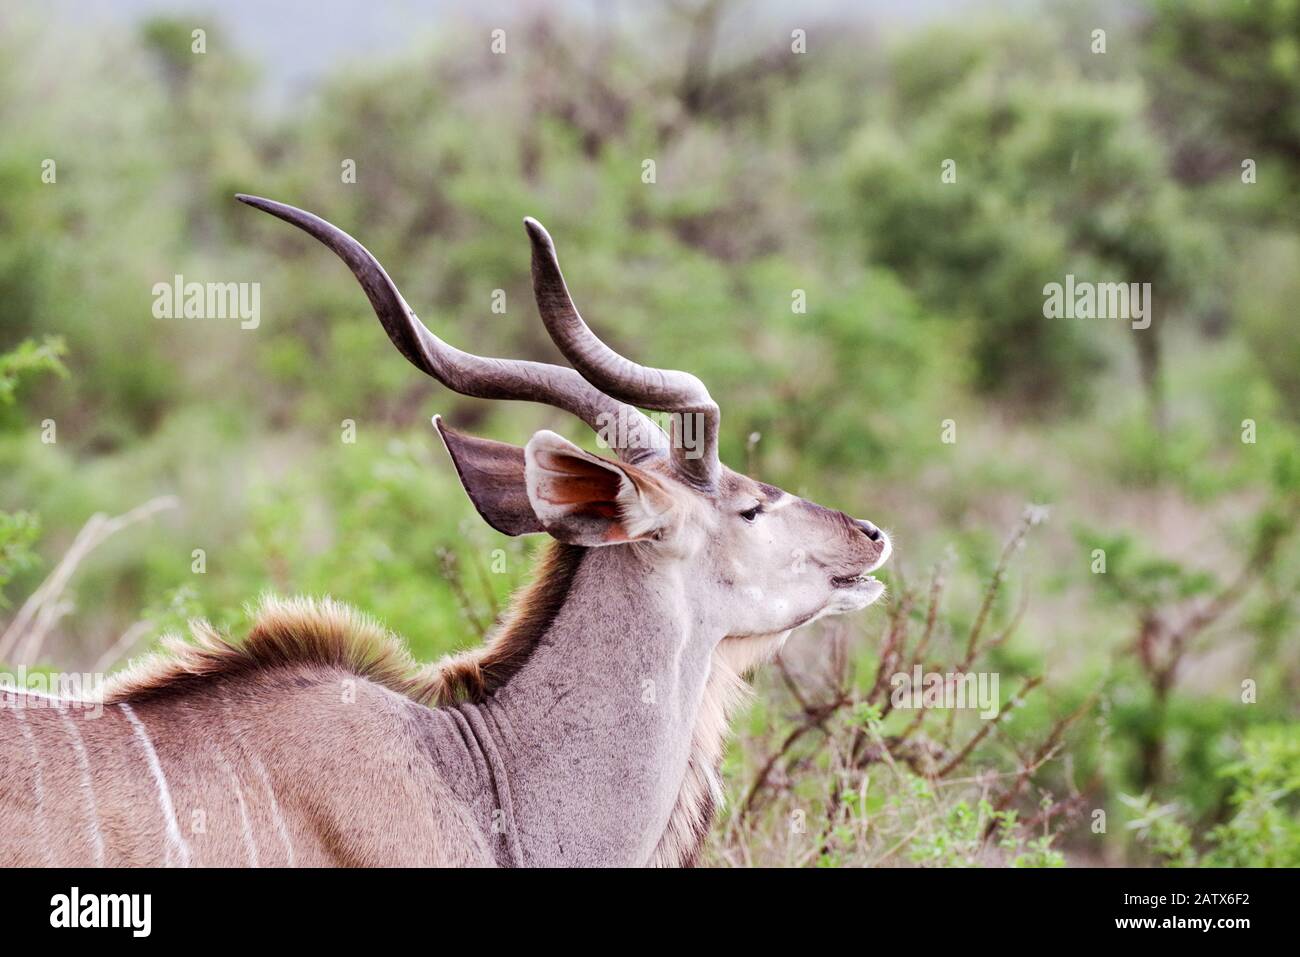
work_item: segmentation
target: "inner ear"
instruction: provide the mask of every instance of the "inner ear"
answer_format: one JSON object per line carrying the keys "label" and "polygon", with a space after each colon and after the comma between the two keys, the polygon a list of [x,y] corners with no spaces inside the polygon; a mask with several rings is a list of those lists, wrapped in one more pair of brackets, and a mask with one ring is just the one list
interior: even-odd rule
{"label": "inner ear", "polygon": [[539,484],[549,505],[572,507],[576,510],[609,519],[618,518],[618,500],[625,480],[620,473],[584,458],[542,449],[536,456],[538,467],[547,475],[547,481]]}
{"label": "inner ear", "polygon": [[536,516],[549,534],[564,542],[589,546],[608,545],[657,537],[673,504],[672,495],[659,479],[641,469],[590,454],[556,434],[545,430],[536,433],[525,448],[525,478],[529,500]]}

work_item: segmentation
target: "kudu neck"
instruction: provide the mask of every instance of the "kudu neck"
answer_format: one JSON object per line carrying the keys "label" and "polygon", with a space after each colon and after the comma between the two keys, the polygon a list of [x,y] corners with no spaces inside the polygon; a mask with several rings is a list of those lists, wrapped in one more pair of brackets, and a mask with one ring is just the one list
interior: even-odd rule
{"label": "kudu neck", "polygon": [[686,772],[693,731],[715,646],[722,636],[707,634],[701,617],[693,611],[682,571],[651,564],[635,546],[613,546],[584,551],[555,615],[512,677],[483,701],[465,708],[493,768],[503,817],[514,832],[506,842],[526,864],[641,864],[648,861],[665,829]]}

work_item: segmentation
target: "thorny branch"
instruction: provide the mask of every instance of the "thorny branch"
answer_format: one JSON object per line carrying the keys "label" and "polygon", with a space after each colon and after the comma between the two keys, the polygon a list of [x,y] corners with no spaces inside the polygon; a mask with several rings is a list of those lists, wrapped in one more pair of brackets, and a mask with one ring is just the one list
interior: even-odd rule
{"label": "thorny branch", "polygon": [[[799,708],[796,723],[760,765],[739,807],[737,819],[742,820],[772,800],[803,760],[795,755],[797,745],[817,733],[825,736],[834,761],[859,772],[879,762],[902,779],[901,764],[932,784],[977,779],[957,777],[983,742],[998,731],[1002,719],[1042,685],[1042,676],[1028,676],[1005,708],[962,741],[955,741],[955,727],[949,720],[934,738],[926,730],[931,711],[923,708],[896,734],[882,735],[854,720],[847,748],[834,739],[836,719],[853,713],[861,704],[876,708],[875,730],[893,707],[888,691],[894,673],[924,663],[940,624],[940,611],[951,564],[951,556],[935,565],[924,596],[904,585],[885,625],[876,671],[866,692],[854,687],[847,655],[841,658],[824,693],[819,695],[795,674],[787,662],[778,658],[778,673]],[[1023,592],[1015,610],[991,637],[985,637],[1012,560],[1042,512],[1028,508],[1005,542],[966,639],[961,659],[943,671],[966,672],[979,658],[1009,639],[1026,613],[1028,591]],[[1009,809],[1041,767],[1058,755],[1067,729],[1096,702],[1095,696],[1070,713],[1054,722],[1033,752],[1019,760],[1016,768],[1003,774],[980,773],[978,780],[996,789],[991,800],[997,811]],[[1055,807],[1054,816],[1077,813],[1078,800],[1069,799]],[[915,831],[880,857],[884,860],[908,844]],[[867,776],[862,776],[860,786],[864,802]],[[919,635],[912,641],[914,624],[920,622]]]}

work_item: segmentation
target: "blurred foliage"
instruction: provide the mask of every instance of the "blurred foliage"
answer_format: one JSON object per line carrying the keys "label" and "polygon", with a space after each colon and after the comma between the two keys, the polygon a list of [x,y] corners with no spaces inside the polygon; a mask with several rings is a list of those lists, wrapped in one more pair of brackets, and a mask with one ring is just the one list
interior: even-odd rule
{"label": "blurred foliage", "polygon": [[1150,282],[1159,293],[1159,316],[1145,335],[1131,337],[1151,391],[1158,390],[1160,332],[1188,299],[1196,272],[1213,251],[1212,234],[1203,228],[1168,177],[1160,140],[1147,129],[1142,85],[1129,77],[1090,77],[1082,63],[1060,55],[1059,42],[1042,27],[1020,24],[933,28],[908,41],[894,55],[890,106],[860,134],[849,163],[855,220],[865,230],[872,255],[905,275],[934,306],[974,325],[975,383],[1024,403],[1032,414],[1078,403],[1090,395],[1100,358],[1094,331],[1070,320],[1043,321],[1043,278],[1064,283],[1067,272],[1108,281]]}
{"label": "blurred foliage", "polygon": [[[66,352],[60,339],[48,339],[40,344],[27,339],[8,352],[0,352],[0,414],[13,407],[20,382],[33,374],[43,372],[56,372],[66,376],[66,371],[59,358]],[[0,510],[0,609],[9,605],[4,593],[4,588],[15,574],[35,566],[35,557],[31,548],[38,538],[40,526],[38,518],[29,512],[21,511],[12,513]],[[6,420],[0,417],[0,433],[7,429]]]}
{"label": "blurred foliage", "polygon": [[1192,829],[1181,821],[1177,805],[1154,805],[1149,795],[1122,797],[1132,816],[1126,825],[1164,863],[1176,866],[1245,867],[1293,867],[1300,858],[1300,740],[1293,727],[1275,725],[1252,729],[1245,736],[1241,758],[1225,766],[1220,773],[1230,786],[1229,805],[1232,815],[1207,833],[1207,849],[1200,853],[1194,845]]}
{"label": "blurred foliage", "polygon": [[[434,331],[473,352],[557,361],[533,308],[522,215],[547,223],[582,311],[611,344],[644,362],[691,369],[723,405],[723,459],[768,481],[885,523],[895,536],[894,593],[955,553],[949,604],[935,624],[935,655],[979,618],[982,585],[1000,561],[996,536],[1028,501],[1051,505],[1052,521],[988,614],[1010,636],[990,656],[1007,681],[1046,672],[1052,692],[1025,700],[1013,725],[970,756],[978,768],[1003,767],[1101,688],[1100,702],[1034,784],[1122,816],[1121,795],[1146,794],[1164,823],[1094,834],[1085,818],[1039,817],[1036,793],[991,812],[979,789],[918,796],[926,777],[906,774],[870,800],[898,800],[899,856],[915,863],[977,863],[976,834],[1010,863],[1158,861],[1296,864],[1293,753],[1300,685],[1300,549],[1293,537],[1300,359],[1292,329],[1300,248],[1300,6],[1290,0],[1157,2],[1133,7],[1049,3],[1021,16],[972,7],[958,24],[881,32],[853,15],[811,26],[804,55],[781,28],[746,45],[703,43],[706,22],[685,4],[645,13],[644,33],[556,15],[519,15],[506,56],[493,56],[476,26],[449,26],[432,45],[331,73],[281,111],[265,108],[262,81],[219,22],[206,22],[206,53],[193,54],[191,17],[155,17],[129,30],[51,31],[20,10],[0,11],[0,583],[11,598],[31,594],[91,513],[119,514],[160,493],[179,496],[180,512],[117,537],[80,566],[51,657],[84,667],[140,620],[154,626],[131,652],[199,613],[237,632],[260,591],[332,593],[385,619],[425,659],[478,641],[527,572],[533,543],[505,539],[477,522],[427,422],[434,411],[476,433],[520,444],[540,426],[591,439],[556,410],[462,399],[413,372],[384,338],[348,271],[315,242],[232,201],[237,190],[275,197],[322,214],[365,241]],[[1044,285],[1066,277],[1153,283],[1154,323],[1043,318]],[[261,324],[153,318],[150,289],[174,278],[260,283]],[[765,685],[728,760],[733,767],[790,722]],[[856,673],[879,665],[872,612],[853,647]],[[853,863],[833,828],[861,824],[839,807],[820,864]],[[1226,593],[1233,599],[1170,658],[1175,636]],[[809,767],[791,791],[805,801],[821,780]],[[723,4],[721,35],[746,9]],[[40,441],[43,420],[57,422],[58,442]],[[1097,24],[1106,27],[1106,53],[1092,52]]]}
{"label": "blurred foliage", "polygon": [[1277,184],[1269,193],[1290,198],[1272,208],[1272,214],[1294,226],[1299,215],[1296,190],[1300,185],[1300,107],[1295,94],[1300,85],[1300,6],[1292,0],[1253,0],[1249,3],[1226,3],[1213,0],[1160,0],[1143,31],[1147,52],[1147,71],[1156,99],[1155,119],[1172,147],[1175,173],[1186,182],[1206,182],[1227,170],[1238,171],[1242,158],[1253,157],[1266,165],[1276,162],[1282,181],[1270,173],[1260,178]]}

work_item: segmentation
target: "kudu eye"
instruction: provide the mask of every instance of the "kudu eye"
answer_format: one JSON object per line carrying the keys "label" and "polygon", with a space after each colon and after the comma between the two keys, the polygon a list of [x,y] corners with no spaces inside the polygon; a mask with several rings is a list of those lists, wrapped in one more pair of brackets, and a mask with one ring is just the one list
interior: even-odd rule
{"label": "kudu eye", "polygon": [[749,523],[753,523],[756,519],[758,515],[762,510],[761,504],[756,504],[751,508],[739,513],[742,518]]}

